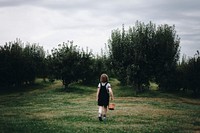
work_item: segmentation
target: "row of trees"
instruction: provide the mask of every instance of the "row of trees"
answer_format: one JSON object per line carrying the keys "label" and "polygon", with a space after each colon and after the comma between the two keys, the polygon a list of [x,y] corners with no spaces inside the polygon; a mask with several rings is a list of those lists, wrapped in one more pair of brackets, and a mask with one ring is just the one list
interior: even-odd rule
{"label": "row of trees", "polygon": [[200,55],[198,51],[193,58],[186,59],[185,56],[180,63],[179,61],[180,47],[180,39],[176,33],[175,26],[163,25],[157,26],[151,22],[147,24],[142,23],[137,21],[135,26],[131,27],[127,30],[124,29],[124,26],[122,26],[122,30],[117,29],[112,31],[111,37],[109,41],[109,45],[110,53],[109,59],[111,62],[112,67],[117,77],[121,82],[122,84],[134,86],[139,91],[149,88],[150,82],[156,82],[159,86],[160,89],[169,91],[192,90],[196,94],[200,93]]}
{"label": "row of trees", "polygon": [[185,91],[192,90],[196,96],[197,95],[200,93],[200,61],[200,54],[198,50],[197,52],[194,56],[194,57],[188,59],[187,60],[185,56],[183,56],[182,62],[178,64],[177,70],[176,73],[177,77],[176,75],[175,83],[174,85],[177,90],[183,90]]}
{"label": "row of trees", "polygon": [[2,87],[6,86],[10,87],[33,83],[36,77],[47,78],[52,81],[55,79],[61,79],[66,88],[67,88],[69,84],[75,81],[81,81],[86,84],[89,84],[98,82],[99,75],[104,72],[116,77],[122,84],[134,86],[138,91],[142,91],[144,88],[148,88],[150,81],[158,84],[160,89],[169,90],[191,90],[196,93],[200,91],[199,85],[200,69],[200,57],[198,51],[194,58],[186,59],[184,58],[181,63],[178,63],[180,50],[180,39],[176,33],[175,26],[170,26],[166,24],[157,26],[151,22],[145,24],[137,21],[135,25],[127,30],[122,25],[122,30],[117,29],[112,31],[111,36],[108,42],[107,48],[102,52],[101,56],[94,56],[92,52],[87,49],[84,50],[69,41],[65,43],[58,45],[58,48],[54,48],[51,52],[51,54],[46,55],[43,47],[36,44],[31,44],[29,43],[25,44],[19,40],[15,42],[6,43],[4,46],[0,46],[0,86]]}
{"label": "row of trees", "polygon": [[81,81],[85,84],[95,83],[98,79],[100,74],[106,70],[104,63],[107,60],[101,56],[94,57],[92,53],[87,50],[85,51],[76,46],[73,45],[73,42],[69,42],[65,43],[59,45],[58,48],[54,48],[51,52],[51,54],[46,54],[43,48],[37,44],[24,43],[18,39],[14,42],[7,43],[3,46],[0,46],[0,88],[18,88],[26,84],[30,84],[34,83],[36,76],[44,79],[48,78],[51,82],[56,79],[61,79],[66,88],[67,88],[69,84],[75,81]]}
{"label": "row of trees", "polygon": [[172,77],[176,69],[176,65],[179,58],[179,48],[180,38],[176,35],[175,26],[161,25],[157,27],[151,22],[145,25],[145,24],[140,22],[136,22],[135,26],[131,27],[126,32],[123,25],[122,31],[118,29],[113,31],[111,37],[109,41],[110,53],[110,57],[112,61],[112,64],[116,74],[119,79],[123,84],[134,85],[139,91],[143,89],[145,85],[148,89],[149,81],[152,81],[158,83],[160,87],[166,88],[170,88],[173,81]]}
{"label": "row of trees", "polygon": [[43,69],[45,66],[45,53],[43,47],[40,46],[36,44],[31,44],[33,45],[28,44],[24,47],[23,48],[24,43],[23,43],[19,40],[15,41],[17,42],[11,42],[7,43],[3,46],[0,46],[0,85],[1,87],[8,86],[6,87],[20,86],[23,84],[30,84],[34,82],[36,76],[38,76],[43,77],[45,73],[44,73]]}
{"label": "row of trees", "polygon": [[52,55],[47,56],[47,59],[49,63],[49,77],[55,79],[62,79],[63,83],[67,89],[69,84],[75,81],[81,81],[85,84],[90,84],[96,82],[98,82],[99,75],[105,70],[105,64],[104,66],[105,59],[101,57],[94,57],[94,56],[91,51],[87,49],[86,51],[74,45],[73,46],[73,42],[67,42],[69,43],[64,43],[57,48],[52,50]]}

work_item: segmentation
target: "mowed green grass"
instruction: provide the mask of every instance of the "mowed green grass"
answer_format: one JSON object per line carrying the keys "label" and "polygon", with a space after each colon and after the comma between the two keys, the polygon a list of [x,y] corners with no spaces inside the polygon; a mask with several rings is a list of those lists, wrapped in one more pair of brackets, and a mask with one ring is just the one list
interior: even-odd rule
{"label": "mowed green grass", "polygon": [[114,103],[117,105],[114,111],[108,111],[107,117],[108,117],[106,122],[99,122],[97,118],[98,108],[96,101],[96,86],[85,86],[78,84],[72,84],[69,91],[65,91],[60,80],[52,84],[48,84],[38,85],[24,92],[19,92],[5,93],[0,95],[0,132],[3,133],[55,133],[79,133],[95,133],[99,132],[100,133],[104,132],[109,133],[123,133],[150,132],[155,133],[164,132],[168,133],[174,132],[187,133],[200,132],[200,99],[193,99],[178,97],[171,94],[161,93],[157,91],[151,91],[147,93],[136,95],[131,87],[124,87],[120,86],[118,81],[112,78],[111,82],[115,97]]}

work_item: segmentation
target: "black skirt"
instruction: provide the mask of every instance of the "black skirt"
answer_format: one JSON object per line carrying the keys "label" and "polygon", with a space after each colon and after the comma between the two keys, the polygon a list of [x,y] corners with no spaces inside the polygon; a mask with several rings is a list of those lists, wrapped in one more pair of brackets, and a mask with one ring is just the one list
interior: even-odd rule
{"label": "black skirt", "polygon": [[102,106],[107,107],[109,104],[109,98],[99,98],[98,101],[98,106]]}

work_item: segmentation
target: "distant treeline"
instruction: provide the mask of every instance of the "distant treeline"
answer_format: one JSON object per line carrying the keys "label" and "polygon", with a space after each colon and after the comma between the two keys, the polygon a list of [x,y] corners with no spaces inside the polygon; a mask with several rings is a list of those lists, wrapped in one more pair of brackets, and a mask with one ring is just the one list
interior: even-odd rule
{"label": "distant treeline", "polygon": [[180,39],[176,33],[175,26],[163,25],[157,26],[151,22],[147,24],[137,21],[135,25],[127,30],[126,31],[123,25],[122,30],[117,29],[112,31],[111,36],[106,47],[102,52],[100,56],[94,55],[91,51],[82,49],[71,42],[70,41],[62,44],[59,44],[57,48],[52,49],[50,54],[47,54],[42,47],[37,44],[24,43],[19,40],[7,43],[3,46],[0,46],[0,88],[16,88],[26,84],[30,84],[34,83],[35,78],[38,77],[52,81],[56,79],[61,79],[66,88],[67,88],[69,84],[76,81],[80,81],[85,84],[97,83],[101,73],[106,73],[117,78],[123,85],[130,85],[136,87],[138,92],[149,88],[149,82],[155,82],[159,85],[159,89],[170,91],[191,90],[196,94],[200,93],[200,56],[198,50],[194,57],[186,59],[184,56],[181,62],[179,61],[180,49]]}

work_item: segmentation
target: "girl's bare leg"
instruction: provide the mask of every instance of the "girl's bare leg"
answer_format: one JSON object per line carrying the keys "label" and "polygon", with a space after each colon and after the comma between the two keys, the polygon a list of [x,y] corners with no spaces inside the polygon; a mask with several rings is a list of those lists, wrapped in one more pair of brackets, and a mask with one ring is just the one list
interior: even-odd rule
{"label": "girl's bare leg", "polygon": [[102,115],[103,111],[103,107],[101,106],[99,106],[99,111],[98,112],[100,117]]}
{"label": "girl's bare leg", "polygon": [[104,111],[103,118],[106,119],[107,109],[107,107],[103,107]]}
{"label": "girl's bare leg", "polygon": [[98,117],[101,122],[102,120],[103,107],[101,106],[99,106],[99,110],[98,113],[99,113]]}

